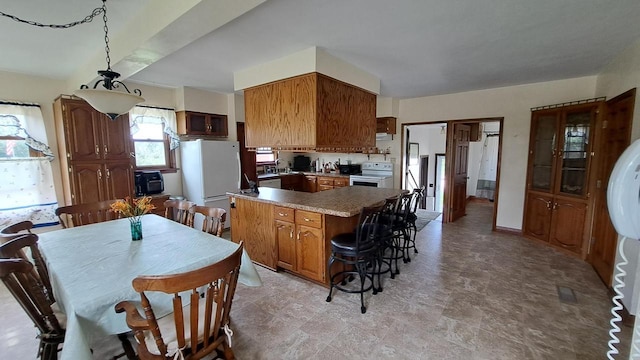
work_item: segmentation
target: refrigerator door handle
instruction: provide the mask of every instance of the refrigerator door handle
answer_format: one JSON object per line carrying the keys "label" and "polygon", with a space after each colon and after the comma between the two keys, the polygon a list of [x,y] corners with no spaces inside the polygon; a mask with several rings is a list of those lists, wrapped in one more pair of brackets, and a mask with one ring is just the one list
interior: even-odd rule
{"label": "refrigerator door handle", "polygon": [[236,154],[237,155],[238,171],[238,184],[237,188],[238,190],[242,189],[241,184],[242,179],[241,175],[242,173],[240,155],[239,150]]}

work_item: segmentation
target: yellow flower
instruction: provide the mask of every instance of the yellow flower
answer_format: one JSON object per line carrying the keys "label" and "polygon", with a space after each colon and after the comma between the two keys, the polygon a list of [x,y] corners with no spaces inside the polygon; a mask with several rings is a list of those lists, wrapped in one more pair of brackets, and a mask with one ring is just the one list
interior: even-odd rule
{"label": "yellow flower", "polygon": [[115,212],[120,214],[125,217],[138,217],[147,213],[156,208],[151,202],[151,197],[144,196],[140,198],[132,199],[129,197],[127,197],[123,200],[118,200],[111,205],[111,209]]}

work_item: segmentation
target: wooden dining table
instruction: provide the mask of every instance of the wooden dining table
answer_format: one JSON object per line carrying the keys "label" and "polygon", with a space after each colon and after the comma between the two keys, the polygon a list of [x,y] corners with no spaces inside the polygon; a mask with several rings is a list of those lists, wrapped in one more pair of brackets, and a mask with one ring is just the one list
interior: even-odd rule
{"label": "wooden dining table", "polygon": [[[39,246],[48,267],[56,300],[60,308],[67,315],[66,334],[61,355],[62,360],[91,359],[91,346],[97,339],[129,331],[125,319],[125,313],[117,314],[114,310],[114,305],[123,300],[139,302],[141,296],[132,288],[132,280],[139,275],[152,275],[182,273],[214,263],[233,253],[239,245],[219,237],[189,227],[153,214],[142,216],[143,240],[131,241],[130,222],[126,218],[39,234]],[[259,286],[263,283],[245,250],[243,254],[238,282],[248,286]],[[158,293],[151,296],[150,300],[158,317],[168,314],[172,311],[170,295]]]}

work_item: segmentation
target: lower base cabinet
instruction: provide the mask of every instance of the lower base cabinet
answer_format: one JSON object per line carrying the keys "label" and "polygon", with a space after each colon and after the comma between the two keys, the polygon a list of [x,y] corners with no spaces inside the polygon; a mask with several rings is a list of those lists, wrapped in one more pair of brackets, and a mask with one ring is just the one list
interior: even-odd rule
{"label": "lower base cabinet", "polygon": [[307,278],[321,282],[325,282],[325,259],[322,215],[317,213],[277,206],[274,206],[274,219],[276,238],[278,249],[278,267],[291,271]]}
{"label": "lower base cabinet", "polygon": [[582,255],[585,243],[587,207],[587,201],[575,200],[557,196],[529,192],[527,197],[524,232],[527,237],[547,242],[554,246],[578,255]]}

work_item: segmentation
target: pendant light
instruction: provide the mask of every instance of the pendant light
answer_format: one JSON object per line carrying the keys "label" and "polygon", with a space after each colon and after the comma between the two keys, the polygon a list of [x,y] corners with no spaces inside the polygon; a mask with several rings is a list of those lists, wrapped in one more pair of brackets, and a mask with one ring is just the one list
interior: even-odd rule
{"label": "pendant light", "polygon": [[[102,10],[105,36],[104,35],[107,69],[105,70],[98,70],[98,75],[102,77],[90,89],[87,85],[82,85],[80,89],[75,91],[74,94],[86,100],[92,107],[108,116],[111,120],[115,120],[117,116],[129,112],[135,105],[145,101],[139,89],[134,89],[134,94],[131,93],[125,84],[117,80],[120,74],[112,70],[110,65],[109,44],[107,17],[106,0],[102,0],[103,2]],[[126,92],[116,90],[121,87],[125,88]],[[100,83],[104,89],[96,89]]]}

